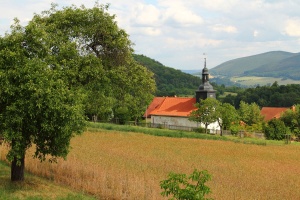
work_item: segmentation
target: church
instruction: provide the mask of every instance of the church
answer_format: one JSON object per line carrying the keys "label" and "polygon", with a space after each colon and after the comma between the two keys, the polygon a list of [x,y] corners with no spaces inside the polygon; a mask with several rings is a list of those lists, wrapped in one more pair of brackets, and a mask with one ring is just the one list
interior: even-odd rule
{"label": "church", "polygon": [[[208,70],[206,66],[206,58],[204,58],[204,67],[202,71],[202,83],[199,87],[195,92],[195,97],[155,97],[148,107],[144,116],[146,120],[150,118],[152,124],[158,124],[165,128],[170,127],[192,127],[190,128],[204,127],[204,125],[198,122],[190,121],[189,119],[189,115],[192,111],[198,109],[194,105],[200,101],[209,98],[216,98],[216,92],[213,87],[209,82],[209,74]],[[221,130],[217,122],[209,124],[208,129],[213,130]]]}

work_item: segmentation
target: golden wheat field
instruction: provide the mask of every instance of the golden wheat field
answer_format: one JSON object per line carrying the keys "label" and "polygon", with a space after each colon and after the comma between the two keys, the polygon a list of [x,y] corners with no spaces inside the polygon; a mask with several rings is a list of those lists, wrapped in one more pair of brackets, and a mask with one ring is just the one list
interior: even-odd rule
{"label": "golden wheat field", "polygon": [[[66,161],[61,160],[56,164],[51,164],[47,162],[41,163],[27,155],[26,163],[26,169],[32,173],[48,177],[56,182],[69,185],[74,188],[93,194],[100,199],[165,199],[160,194],[161,190],[159,184],[161,180],[166,179],[169,172],[183,173],[190,174],[194,169],[207,170],[212,176],[212,180],[207,183],[212,191],[211,197],[215,199],[234,199],[239,200],[248,199],[300,199],[300,193],[299,189],[300,183],[300,147],[295,145],[267,146],[250,145],[225,141],[216,141],[192,139],[159,137],[136,133],[120,132],[104,130],[100,132],[87,132],[72,139],[71,143],[72,147]],[[4,152],[2,148],[1,160],[4,158]]]}

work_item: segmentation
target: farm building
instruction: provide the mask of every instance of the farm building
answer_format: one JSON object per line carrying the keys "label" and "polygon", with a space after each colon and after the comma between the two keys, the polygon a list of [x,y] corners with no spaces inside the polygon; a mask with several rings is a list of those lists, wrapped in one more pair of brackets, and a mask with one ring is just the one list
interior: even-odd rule
{"label": "farm building", "polygon": [[[202,99],[203,100],[207,98],[216,98],[216,92],[213,87],[209,82],[209,75],[208,70],[206,66],[206,58],[204,61],[204,67],[202,71],[202,83],[199,87],[195,92],[195,97],[155,97],[147,109],[144,117],[151,118],[151,124],[159,124],[164,126],[193,127],[204,127],[204,125],[193,121],[188,120],[189,115],[192,111],[198,109],[194,105]],[[217,122],[209,124],[208,129],[213,130],[221,130]]]}
{"label": "farm building", "polygon": [[275,118],[275,119],[279,119],[280,118],[282,113],[289,109],[295,110],[294,109],[296,108],[293,106],[291,107],[262,107],[261,112],[261,116],[262,114],[264,116],[264,120],[267,121],[268,121]]}

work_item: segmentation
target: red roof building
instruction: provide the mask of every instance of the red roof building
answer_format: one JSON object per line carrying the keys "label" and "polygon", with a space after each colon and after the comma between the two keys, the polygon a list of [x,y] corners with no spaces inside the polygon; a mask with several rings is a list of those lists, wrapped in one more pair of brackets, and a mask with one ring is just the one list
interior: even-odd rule
{"label": "red roof building", "polygon": [[261,111],[261,115],[265,116],[264,117],[264,120],[267,121],[268,121],[275,118],[278,119],[280,118],[282,113],[289,109],[293,109],[295,107],[289,108],[291,107],[262,107]]}
{"label": "red roof building", "polygon": [[[189,121],[189,116],[192,111],[197,109],[195,106],[196,103],[207,98],[216,98],[216,92],[213,87],[209,82],[209,77],[208,70],[206,67],[206,60],[205,58],[204,67],[202,73],[202,83],[199,87],[195,92],[196,98],[192,97],[155,97],[145,112],[144,117],[151,118],[151,123],[156,124],[162,124],[165,126],[175,126],[196,127],[203,126],[203,124],[198,123],[194,121]],[[208,128],[210,129],[219,130],[220,128],[217,122],[211,124]]]}
{"label": "red roof building", "polygon": [[196,109],[194,105],[196,102],[196,98],[173,97],[155,97],[153,101],[150,105],[147,111],[148,116],[152,115],[173,116],[188,117],[191,112]]}

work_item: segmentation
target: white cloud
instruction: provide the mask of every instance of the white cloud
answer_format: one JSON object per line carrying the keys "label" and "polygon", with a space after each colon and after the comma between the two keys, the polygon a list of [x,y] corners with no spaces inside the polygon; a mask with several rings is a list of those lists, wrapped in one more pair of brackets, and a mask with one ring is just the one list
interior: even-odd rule
{"label": "white cloud", "polygon": [[213,25],[212,28],[213,31],[221,32],[232,33],[237,33],[237,28],[233,26],[229,26],[231,25],[227,26],[222,24],[215,24],[217,25]]}
{"label": "white cloud", "polygon": [[134,13],[132,17],[132,20],[139,25],[146,26],[158,26],[159,23],[160,25],[160,10],[155,7],[156,6],[151,5],[147,5],[139,3],[137,3],[137,5],[134,9]]}
{"label": "white cloud", "polygon": [[300,37],[300,18],[296,18],[292,19],[289,19],[286,21],[285,32],[287,35],[295,37]]}
{"label": "white cloud", "polygon": [[201,16],[197,14],[191,9],[187,6],[186,2],[185,2],[181,0],[163,0],[158,4],[161,6],[162,10],[163,20],[167,22],[175,23],[175,26],[183,27],[188,26],[194,26],[199,25],[203,23],[203,20]]}
{"label": "white cloud", "polygon": [[[100,4],[110,3],[110,7],[108,11],[112,14],[116,14],[116,19],[120,28],[122,28],[130,35],[130,39],[135,43],[134,49],[139,53],[146,55],[161,62],[169,67],[189,69],[202,67],[202,54],[205,52],[208,56],[209,67],[213,67],[223,62],[243,56],[247,56],[273,50],[280,50],[294,52],[299,52],[300,38],[300,0],[294,0],[202,0],[112,0],[100,0]],[[28,20],[32,18],[34,13],[39,13],[50,8],[51,2],[57,2],[60,7],[74,4],[78,6],[83,4],[88,8],[94,5],[96,1],[72,0],[46,0],[42,1],[30,0],[18,0],[8,1],[0,0],[0,35],[9,30],[10,23],[12,22],[14,17],[18,17],[24,26]]]}

